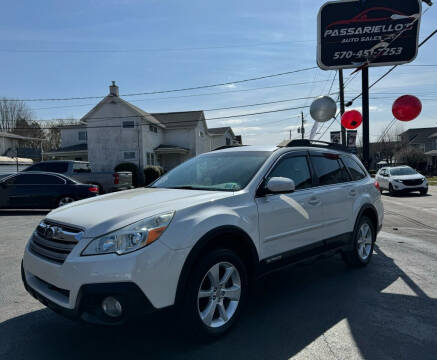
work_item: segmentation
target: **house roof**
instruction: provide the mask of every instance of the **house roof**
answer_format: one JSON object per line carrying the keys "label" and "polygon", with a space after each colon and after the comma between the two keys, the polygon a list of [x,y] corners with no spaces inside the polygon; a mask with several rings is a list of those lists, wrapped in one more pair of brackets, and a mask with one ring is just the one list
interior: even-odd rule
{"label": "house roof", "polygon": [[154,149],[156,151],[154,152],[165,154],[178,153],[182,153],[184,154],[189,152],[189,149],[187,148],[182,147],[173,145],[168,145],[162,144],[160,145]]}
{"label": "house roof", "polygon": [[155,118],[163,125],[168,129],[183,128],[191,128],[196,127],[199,121],[205,121],[205,119],[203,111],[188,111],[186,112],[176,112],[160,113],[156,113],[150,114]]}
{"label": "house roof", "polygon": [[119,102],[127,107],[135,113],[141,118],[146,121],[154,124],[160,127],[166,127],[162,124],[155,118],[150,114],[146,112],[134,105],[119,97],[110,94],[105,97],[86,114],[80,119],[80,122],[87,122],[88,119],[92,119],[92,115],[100,108],[105,104],[110,103],[115,103]]}
{"label": "house roof", "polygon": [[87,151],[87,143],[83,143],[81,144],[77,144],[69,146],[51,150],[46,153],[55,153],[66,152],[70,152]]}
{"label": "house roof", "polygon": [[415,143],[413,144],[422,143],[426,143],[430,141],[433,136],[437,134],[437,127],[434,127],[430,128],[422,128],[410,129],[399,135],[402,137],[407,137],[407,141],[410,143]]}
{"label": "house roof", "polygon": [[234,135],[231,127],[218,127],[216,128],[209,128],[208,131],[210,134],[214,136],[219,135],[223,135],[228,131],[229,131]]}
{"label": "house roof", "polygon": [[27,137],[11,133],[5,132],[0,132],[0,137],[15,139],[20,140],[36,140],[43,141],[44,139],[39,138]]}

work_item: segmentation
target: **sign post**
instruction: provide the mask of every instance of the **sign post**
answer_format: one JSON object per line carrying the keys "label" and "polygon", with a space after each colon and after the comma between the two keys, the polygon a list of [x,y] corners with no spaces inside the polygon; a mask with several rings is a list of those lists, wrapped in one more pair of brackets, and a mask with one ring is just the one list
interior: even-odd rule
{"label": "sign post", "polygon": [[368,169],[370,159],[369,148],[369,67],[379,66],[400,65],[413,61],[417,57],[420,25],[422,11],[421,0],[344,0],[327,2],[321,8],[318,15],[318,38],[317,61],[319,67],[324,70],[340,70],[340,97],[344,99],[341,69],[357,69],[362,71],[363,142],[363,162]]}

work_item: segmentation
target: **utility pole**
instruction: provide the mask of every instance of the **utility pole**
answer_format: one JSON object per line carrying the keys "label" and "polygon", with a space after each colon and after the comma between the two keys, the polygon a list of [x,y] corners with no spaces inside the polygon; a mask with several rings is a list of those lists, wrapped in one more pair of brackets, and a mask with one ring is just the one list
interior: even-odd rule
{"label": "utility pole", "polygon": [[[343,73],[343,69],[339,69],[339,86],[340,106],[340,112],[341,116],[343,115],[345,111],[344,94],[344,84]],[[346,146],[347,145],[346,140],[346,130],[342,125],[341,128],[341,143]]]}
{"label": "utility pole", "polygon": [[362,98],[363,120],[363,158],[364,166],[369,169],[370,156],[369,133],[369,69],[367,66],[362,69]]}
{"label": "utility pole", "polygon": [[302,141],[305,137],[305,131],[304,124],[305,120],[304,119],[304,115],[302,111],[301,113],[301,131]]}
{"label": "utility pole", "polygon": [[289,138],[291,141],[292,137],[292,131],[290,128],[289,133]]}

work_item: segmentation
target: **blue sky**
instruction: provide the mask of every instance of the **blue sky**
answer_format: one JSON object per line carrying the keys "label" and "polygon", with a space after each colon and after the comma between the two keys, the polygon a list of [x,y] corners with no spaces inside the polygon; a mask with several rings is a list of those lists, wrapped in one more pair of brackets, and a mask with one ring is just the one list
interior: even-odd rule
{"label": "blue sky", "polygon": [[[0,96],[11,98],[47,98],[106,95],[111,80],[115,80],[120,87],[121,94],[178,88],[231,81],[293,70],[316,65],[316,14],[323,1],[315,0],[269,1],[207,1],[121,0],[89,1],[28,1],[22,2],[8,2],[2,5],[3,15],[0,27],[0,65],[3,69]],[[217,108],[327,94],[334,74],[319,69],[275,78],[190,92],[124,98],[148,112],[159,112]],[[437,67],[401,66],[371,90],[371,136],[374,140],[391,120],[391,104],[398,96],[408,93],[415,94],[422,99],[424,108],[420,117],[411,123],[403,124],[403,128],[437,126],[437,85]],[[291,128],[293,138],[298,136],[296,129],[298,110],[256,116],[208,121],[210,127],[231,125],[250,144],[277,143],[287,137]],[[29,102],[36,119],[79,118],[91,109],[98,99],[54,102]],[[206,112],[207,118],[309,105],[310,99],[255,107]],[[437,36],[422,47],[414,64],[435,64]],[[437,9],[435,5],[422,18],[421,39],[435,29]],[[346,88],[346,100],[361,90],[359,76]],[[285,86],[267,89],[250,90],[254,88],[317,81],[312,84]],[[387,68],[371,68],[371,80],[382,74]],[[313,123],[308,116],[308,132]],[[353,107],[358,109],[361,104],[359,99]],[[340,125],[334,124],[330,129],[338,130]],[[336,81],[332,91],[338,91]],[[351,71],[345,71],[346,80]]]}

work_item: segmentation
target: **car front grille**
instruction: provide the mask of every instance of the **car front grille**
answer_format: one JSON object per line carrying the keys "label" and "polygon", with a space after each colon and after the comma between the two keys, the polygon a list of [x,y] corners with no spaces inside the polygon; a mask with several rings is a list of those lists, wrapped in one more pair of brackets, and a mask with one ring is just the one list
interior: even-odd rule
{"label": "car front grille", "polygon": [[29,243],[29,248],[31,252],[38,256],[56,263],[62,264],[79,241],[83,233],[84,232],[80,229],[55,223],[44,220],[38,226],[36,230],[33,234]]}
{"label": "car front grille", "polygon": [[403,180],[403,184],[407,186],[415,186],[420,185],[424,182],[423,181],[422,179],[414,179],[412,180]]}

